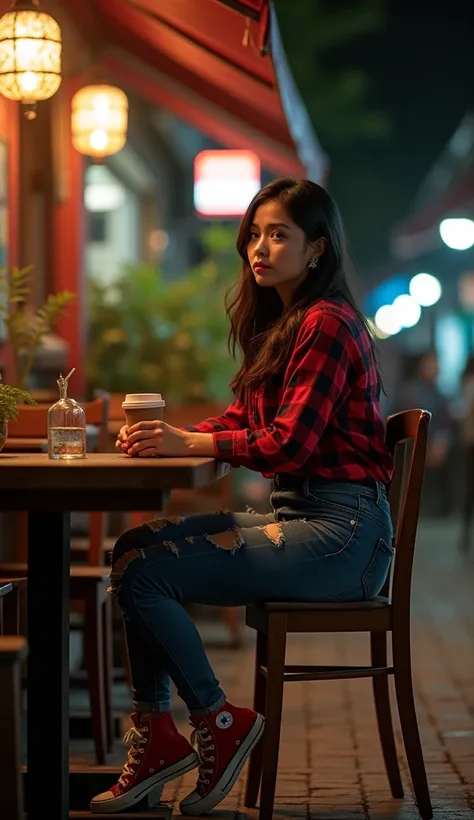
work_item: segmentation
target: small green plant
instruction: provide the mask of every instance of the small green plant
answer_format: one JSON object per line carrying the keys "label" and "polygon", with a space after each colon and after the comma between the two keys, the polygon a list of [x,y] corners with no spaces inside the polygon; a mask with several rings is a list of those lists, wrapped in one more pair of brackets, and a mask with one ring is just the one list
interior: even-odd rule
{"label": "small green plant", "polygon": [[33,405],[37,404],[34,398],[25,390],[14,387],[10,385],[1,383],[1,376],[0,379],[0,423],[2,423],[17,419],[19,412],[18,405],[22,403]]}
{"label": "small green plant", "polygon": [[5,324],[12,353],[15,382],[19,389],[24,389],[34,363],[35,356],[45,334],[54,329],[58,320],[68,306],[75,298],[75,294],[66,290],[48,296],[44,304],[32,312],[28,304],[32,291],[32,265],[21,269],[15,267],[9,270],[4,266],[0,266],[0,318]]}

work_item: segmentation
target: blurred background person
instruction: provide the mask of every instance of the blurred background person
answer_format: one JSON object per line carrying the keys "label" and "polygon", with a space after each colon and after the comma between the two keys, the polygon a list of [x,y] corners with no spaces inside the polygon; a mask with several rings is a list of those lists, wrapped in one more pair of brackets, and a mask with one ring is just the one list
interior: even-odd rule
{"label": "blurred background person", "polygon": [[456,424],[447,398],[440,390],[437,382],[439,370],[437,351],[431,349],[421,354],[406,357],[401,376],[402,380],[390,409],[391,413],[413,408],[423,408],[432,413],[427,454],[425,486],[422,505],[423,513],[432,516],[445,516],[451,513],[452,507],[449,476],[449,461],[456,435]]}
{"label": "blurred background person", "polygon": [[463,406],[463,421],[461,429],[461,438],[464,461],[463,500],[461,515],[462,519],[461,534],[461,549],[467,552],[469,547],[470,531],[472,516],[472,508],[474,501],[474,355],[470,355],[466,363],[461,380],[461,391]]}

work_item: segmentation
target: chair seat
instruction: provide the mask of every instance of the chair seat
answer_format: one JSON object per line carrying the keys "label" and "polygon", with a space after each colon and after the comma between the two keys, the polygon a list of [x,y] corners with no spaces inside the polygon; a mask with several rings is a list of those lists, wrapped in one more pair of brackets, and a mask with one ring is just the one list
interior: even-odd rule
{"label": "chair seat", "polygon": [[382,595],[368,601],[356,602],[316,602],[312,603],[296,602],[268,602],[260,604],[255,604],[248,607],[250,609],[259,609],[267,612],[278,611],[303,611],[308,612],[326,610],[364,610],[379,609],[390,605],[390,600]]}
{"label": "chair seat", "polygon": [[[70,567],[70,575],[71,579],[89,580],[93,582],[99,582],[108,580],[110,573],[110,566],[100,566],[76,565]],[[22,563],[0,563],[0,576],[4,576],[6,580],[19,576],[24,576],[27,572],[27,565]]]}
{"label": "chair seat", "polygon": [[27,641],[23,637],[17,636],[6,636],[2,635],[0,638],[0,665],[6,665],[22,661],[26,658],[28,651]]}
{"label": "chair seat", "polygon": [[17,589],[22,591],[26,591],[27,587],[27,579],[24,575],[20,577],[1,577],[0,573],[0,587],[6,584],[11,584],[12,588]]}
{"label": "chair seat", "polygon": [[74,579],[81,579],[99,582],[104,581],[108,581],[110,576],[110,566],[97,566],[79,565],[70,567],[70,573],[71,581]]}
{"label": "chair seat", "polygon": [[[104,601],[110,579],[110,566],[103,566],[73,565],[70,569],[70,592],[72,600],[77,600],[92,594],[93,589]],[[4,575],[4,582],[12,581],[13,583],[18,578],[27,574],[27,565],[20,563],[2,563],[0,566],[0,577]],[[27,579],[20,578],[23,582],[23,588],[27,587]]]}

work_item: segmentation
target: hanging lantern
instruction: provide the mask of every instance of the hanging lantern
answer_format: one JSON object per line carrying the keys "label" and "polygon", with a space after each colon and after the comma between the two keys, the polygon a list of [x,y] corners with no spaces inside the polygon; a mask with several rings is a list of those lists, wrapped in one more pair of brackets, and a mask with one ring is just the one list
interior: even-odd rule
{"label": "hanging lantern", "polygon": [[28,106],[35,106],[36,102],[48,99],[55,94],[61,83],[61,31],[56,19],[39,9],[39,0],[33,0],[29,3],[17,0],[9,11],[0,18],[0,93],[9,99],[19,101]]}
{"label": "hanging lantern", "polygon": [[99,159],[115,154],[123,148],[126,142],[128,119],[128,100],[126,94],[120,89],[114,86],[97,84],[84,87],[75,94],[72,101],[72,117],[71,124],[73,145],[81,153]]}

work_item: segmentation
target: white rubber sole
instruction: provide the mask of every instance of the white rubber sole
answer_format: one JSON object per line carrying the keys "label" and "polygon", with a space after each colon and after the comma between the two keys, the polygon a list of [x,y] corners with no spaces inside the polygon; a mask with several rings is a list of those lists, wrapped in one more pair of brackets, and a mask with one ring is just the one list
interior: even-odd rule
{"label": "white rubber sole", "polygon": [[141,801],[148,795],[149,808],[156,806],[160,799],[163,786],[168,782],[181,776],[199,766],[199,759],[196,753],[192,753],[185,758],[166,769],[141,782],[122,795],[104,800],[92,799],[90,806],[91,813],[113,813],[122,811],[135,805]]}
{"label": "white rubber sole", "polygon": [[265,721],[263,717],[258,714],[256,719],[246,738],[242,742],[238,750],[210,793],[202,799],[198,793],[194,793],[180,803],[180,810],[183,815],[199,815],[204,814],[216,807],[226,796],[230,792],[251,752],[258,742],[263,734]]}

